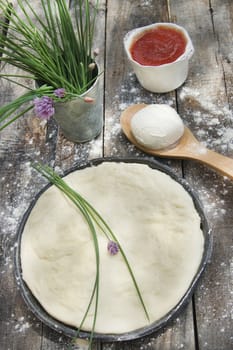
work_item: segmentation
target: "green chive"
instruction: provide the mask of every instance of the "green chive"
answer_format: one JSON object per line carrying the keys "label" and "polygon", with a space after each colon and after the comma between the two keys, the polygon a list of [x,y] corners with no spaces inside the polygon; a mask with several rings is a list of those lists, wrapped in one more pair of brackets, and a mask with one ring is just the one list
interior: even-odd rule
{"label": "green chive", "polygon": [[38,163],[34,163],[32,166],[40,173],[50,182],[62,191],[77,207],[84,217],[92,235],[95,250],[96,260],[96,276],[92,294],[88,305],[79,328],[78,329],[76,334],[77,338],[84,323],[89,311],[90,307],[93,302],[94,298],[95,298],[94,318],[91,333],[89,340],[89,350],[91,348],[97,316],[98,311],[99,281],[99,263],[100,259],[99,252],[98,239],[96,229],[98,226],[108,239],[113,239],[117,243],[120,252],[123,258],[129,273],[131,279],[135,288],[135,291],[139,298],[140,303],[147,318],[149,321],[149,316],[144,302],[137,282],[132,269],[130,265],[126,255],[118,239],[109,226],[95,208],[84,198],[77,192],[70,187],[53,169],[48,166]]}
{"label": "green chive", "polygon": [[[10,1],[0,2],[0,11],[4,13],[5,19],[0,19],[0,25],[4,30],[0,31],[0,62],[2,67],[7,63],[20,69],[26,72],[25,77],[31,77],[36,80],[40,81],[54,89],[60,88],[64,88],[70,97],[76,95],[80,96],[89,88],[96,78],[92,74],[88,66],[93,61],[92,56],[93,37],[96,17],[98,10],[98,0],[92,5],[86,0],[75,0],[73,3],[74,9],[74,21],[72,18],[66,0],[57,0],[52,4],[50,0],[41,0],[43,14],[40,17],[33,8],[29,0],[19,0],[18,5],[24,16],[23,20],[11,4]],[[17,80],[20,76],[1,73],[1,76],[19,85],[21,84]],[[22,107],[19,102],[25,103],[24,97],[22,100],[18,99],[18,108]],[[2,110],[0,108],[0,123],[2,120]],[[15,120],[14,115],[6,125]],[[23,115],[19,111],[18,116]],[[3,120],[5,120],[5,113]]]}

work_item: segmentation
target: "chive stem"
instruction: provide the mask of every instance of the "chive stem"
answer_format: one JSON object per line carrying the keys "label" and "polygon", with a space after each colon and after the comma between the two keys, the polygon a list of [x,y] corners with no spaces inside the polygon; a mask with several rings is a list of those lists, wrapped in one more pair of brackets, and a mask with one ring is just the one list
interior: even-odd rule
{"label": "chive stem", "polygon": [[100,261],[98,240],[96,228],[97,226],[108,239],[112,239],[118,244],[119,250],[128,270],[129,274],[131,278],[143,310],[145,314],[147,319],[149,320],[149,315],[147,310],[138,284],[135,277],[132,269],[125,253],[118,239],[109,226],[95,208],[82,196],[68,185],[53,169],[48,166],[39,163],[35,163],[31,165],[50,182],[63,192],[76,206],[80,211],[84,217],[90,230],[93,240],[95,250],[96,260],[96,275],[92,293],[87,308],[80,325],[77,331],[76,336],[78,337],[81,329],[84,323],[94,299],[95,299],[94,314],[93,322],[90,336],[89,341],[89,348],[90,350],[93,339],[95,326],[97,318],[98,309],[99,289],[99,267]]}

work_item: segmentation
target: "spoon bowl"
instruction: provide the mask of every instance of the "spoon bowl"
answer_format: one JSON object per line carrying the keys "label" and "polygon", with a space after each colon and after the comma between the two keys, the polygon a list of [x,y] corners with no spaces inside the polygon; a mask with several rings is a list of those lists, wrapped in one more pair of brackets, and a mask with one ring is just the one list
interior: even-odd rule
{"label": "spoon bowl", "polygon": [[135,113],[148,105],[145,104],[137,104],[129,106],[126,110],[123,111],[120,119],[121,127],[125,135],[131,143],[144,152],[155,156],[182,159],[189,159],[198,161],[210,167],[219,172],[223,175],[233,179],[233,159],[230,158],[208,149],[204,146],[197,140],[189,129],[185,127],[183,136],[179,139],[177,143],[170,146],[170,147],[163,149],[151,149],[144,146],[138,143],[133,134],[131,130],[131,120]]}

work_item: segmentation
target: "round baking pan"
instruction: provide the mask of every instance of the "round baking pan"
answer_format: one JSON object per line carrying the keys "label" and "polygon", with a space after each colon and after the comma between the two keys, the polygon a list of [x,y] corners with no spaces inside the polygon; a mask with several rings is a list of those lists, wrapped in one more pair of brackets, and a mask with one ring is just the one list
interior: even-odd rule
{"label": "round baking pan", "polygon": [[[138,163],[145,164],[154,169],[156,169],[167,174],[174,180],[182,185],[185,190],[189,193],[193,200],[196,209],[199,214],[201,222],[201,228],[203,232],[204,240],[204,248],[201,262],[197,271],[189,287],[177,305],[173,308],[162,318],[142,328],[125,333],[117,334],[112,334],[94,333],[94,339],[108,342],[121,341],[126,341],[140,338],[155,332],[157,332],[163,328],[182,311],[183,307],[187,305],[202,274],[211,255],[212,241],[211,233],[209,229],[208,223],[200,202],[196,194],[185,180],[176,176],[169,168],[156,161],[141,159],[117,158],[98,158],[100,159],[95,159],[82,166],[74,168],[65,174],[87,167],[99,165],[103,162],[115,162]],[[71,326],[65,324],[55,319],[47,313],[33,295],[22,277],[21,260],[21,239],[25,225],[32,209],[43,192],[47,190],[52,185],[48,183],[38,194],[32,202],[23,217],[18,230],[16,247],[14,253],[16,282],[19,286],[23,298],[31,311],[46,325],[57,331],[72,337],[75,337],[77,333],[77,329]],[[80,338],[88,338],[91,334],[86,331],[81,331],[79,335]]]}

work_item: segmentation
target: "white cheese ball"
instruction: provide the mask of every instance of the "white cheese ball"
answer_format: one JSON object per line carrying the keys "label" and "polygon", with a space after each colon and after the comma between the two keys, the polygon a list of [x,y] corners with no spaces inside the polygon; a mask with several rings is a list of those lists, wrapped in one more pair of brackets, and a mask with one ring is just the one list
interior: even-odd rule
{"label": "white cheese ball", "polygon": [[159,149],[167,148],[175,143],[180,139],[184,132],[184,127],[183,122],[180,117],[177,113],[175,109],[165,104],[152,104],[143,108],[134,115],[131,120],[131,130],[134,136],[138,143],[146,147],[154,150]]}

